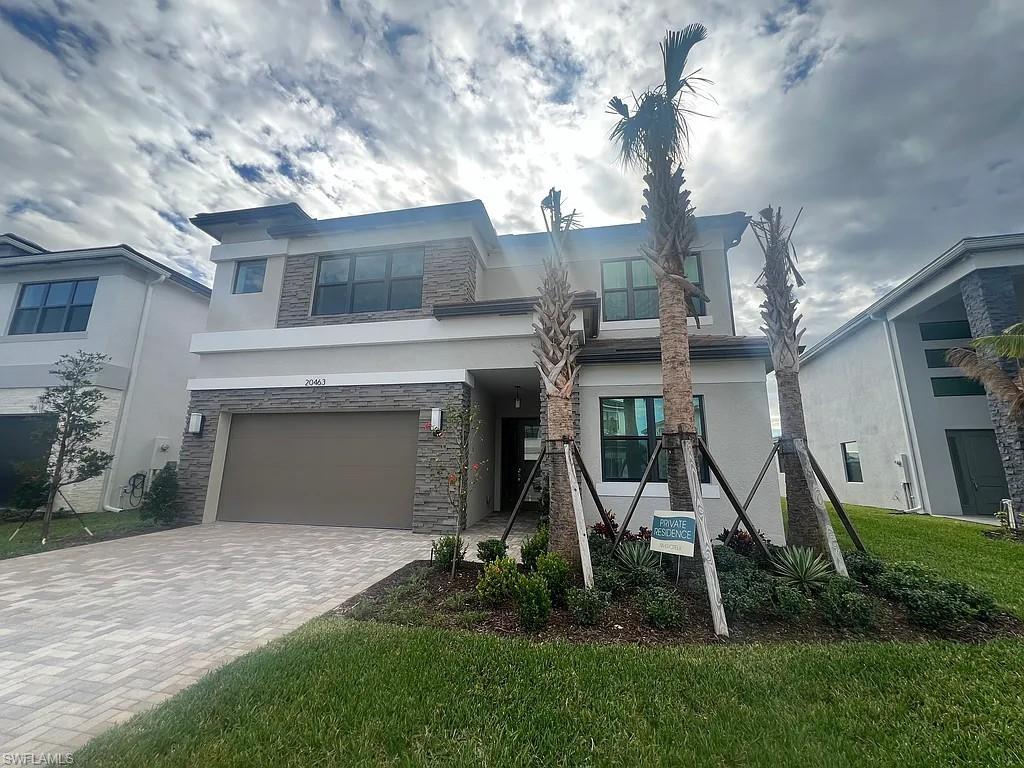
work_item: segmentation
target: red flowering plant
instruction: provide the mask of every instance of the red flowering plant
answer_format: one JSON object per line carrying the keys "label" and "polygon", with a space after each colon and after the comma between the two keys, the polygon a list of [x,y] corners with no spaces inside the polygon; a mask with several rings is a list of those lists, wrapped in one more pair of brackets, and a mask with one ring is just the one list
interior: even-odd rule
{"label": "red flowering plant", "polygon": [[[610,510],[606,510],[606,514],[611,524],[610,527],[602,520],[595,523],[591,528],[594,533],[613,540],[617,535],[619,526],[615,519],[614,513]],[[649,542],[651,538],[651,530],[645,526],[641,526],[636,534],[627,529],[624,533],[622,539],[625,541],[642,541]]]}

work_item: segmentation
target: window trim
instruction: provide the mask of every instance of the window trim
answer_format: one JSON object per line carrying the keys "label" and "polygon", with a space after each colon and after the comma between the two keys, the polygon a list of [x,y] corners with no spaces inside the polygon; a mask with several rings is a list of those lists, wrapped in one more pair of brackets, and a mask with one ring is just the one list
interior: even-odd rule
{"label": "window trim", "polygon": [[[634,291],[639,290],[657,290],[657,285],[650,287],[633,288],[633,273],[630,264],[634,261],[646,261],[645,257],[630,256],[605,259],[600,262],[600,268],[602,308],[602,322],[632,322],[652,320],[658,320],[658,314],[650,318],[636,318]],[[626,287],[607,289],[604,282],[604,270],[605,264],[622,263],[627,264],[626,273]],[[604,298],[607,293],[625,293],[627,300],[627,317],[611,320],[607,318],[607,309],[608,305]],[[686,258],[695,257],[697,265],[697,280],[690,280],[698,287],[704,290],[702,251],[691,251]],[[697,310],[700,317],[706,316],[706,306],[702,298],[694,297]]]}
{"label": "window trim", "polygon": [[[91,310],[94,305],[99,276],[89,277],[57,279],[27,282],[19,284],[14,304],[7,327],[7,336],[38,336],[51,337],[58,334],[77,334],[86,332],[91,318]],[[59,331],[40,331],[39,326],[45,309],[56,309],[62,307],[64,311]],[[46,302],[52,285],[70,283],[72,287],[67,304],[47,307]],[[32,331],[15,332],[14,327],[19,311],[34,310],[38,312]],[[40,285],[47,286],[38,307],[22,307],[21,304],[26,290],[31,287]],[[89,307],[89,311],[84,328],[77,330],[68,330],[67,325],[73,308]],[[95,283],[93,295],[88,304],[75,304],[74,299],[80,283]]]}
{"label": "window trim", "polygon": [[[243,259],[235,262],[235,270],[232,285],[232,295],[249,295],[263,293],[265,287],[267,260],[266,258],[257,258],[255,259]],[[263,273],[259,290],[249,291],[240,291],[238,283],[240,273],[241,275],[242,265],[261,263],[263,264]]]}
{"label": "window trim", "polygon": [[[864,484],[863,473],[863,466],[860,458],[859,441],[855,440],[840,442],[841,455],[844,468],[844,475],[846,483],[857,483]],[[857,457],[857,466],[860,476],[860,480],[853,480],[850,476],[850,470],[849,455],[847,449],[847,445],[858,445],[856,453]]]}
{"label": "window trim", "polygon": [[[409,248],[378,249],[366,251],[355,251],[321,254],[317,259],[309,312],[311,317],[327,317],[345,315],[359,315],[383,312],[421,311],[423,304],[423,284],[425,268],[425,248],[413,246]],[[383,283],[385,291],[385,307],[381,309],[355,311],[354,305],[356,285],[379,284]],[[346,307],[342,312],[316,312],[319,288],[333,286],[349,286]],[[410,282],[419,280],[420,286],[419,304],[415,307],[408,307],[397,309],[391,308],[392,298],[392,290],[394,283]],[[384,277],[356,279],[355,274],[357,258],[383,255],[386,260]],[[393,276],[393,257],[397,254],[415,251],[421,256],[421,272],[417,275]],[[348,279],[343,282],[321,283],[322,265],[327,260],[349,258]]]}
{"label": "window trim", "polygon": [[[605,445],[607,440],[632,440],[638,442],[647,442],[647,461],[649,461],[651,453],[660,438],[654,428],[648,436],[623,436],[605,435],[603,428],[603,405],[605,401],[625,399],[643,399],[645,403],[647,422],[652,427],[656,426],[654,415],[654,401],[659,398],[663,400],[663,395],[611,395],[599,397],[598,409],[600,444],[600,462],[602,482],[639,483],[641,476],[626,478],[619,477],[610,478],[605,475]],[[693,399],[701,404],[694,410],[698,420],[698,431],[707,441],[707,427],[704,394],[694,394]],[[707,485],[711,483],[710,469],[702,457],[698,457],[698,473],[702,484]],[[667,478],[658,477],[660,467],[656,465],[647,483],[667,484]]]}

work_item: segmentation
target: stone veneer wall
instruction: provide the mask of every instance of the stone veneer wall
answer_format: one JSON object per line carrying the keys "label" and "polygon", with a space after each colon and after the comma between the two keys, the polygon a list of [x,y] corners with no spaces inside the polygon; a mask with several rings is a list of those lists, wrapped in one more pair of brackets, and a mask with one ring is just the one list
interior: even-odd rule
{"label": "stone veneer wall", "polygon": [[286,261],[277,323],[278,327],[312,326],[415,318],[431,316],[433,305],[474,301],[476,297],[477,252],[473,241],[467,237],[442,241],[433,241],[425,244],[422,297],[421,307],[416,309],[333,315],[310,316],[318,254],[290,255]]}
{"label": "stone veneer wall", "polygon": [[[973,338],[998,334],[1011,325],[1019,321],[1013,277],[1007,268],[975,270],[960,281],[961,293]],[[1010,496],[1018,515],[1024,512],[1024,427],[1010,418],[1008,404],[988,393],[987,399]],[[1009,360],[996,360],[997,364],[1012,376],[1016,374],[1016,364]]]}
{"label": "stone veneer wall", "polygon": [[[196,520],[202,519],[220,413],[379,411],[417,410],[421,425],[430,423],[430,408],[448,406],[453,403],[468,403],[471,389],[462,383],[433,383],[311,388],[277,388],[192,391],[188,413],[202,413],[206,419],[201,435],[184,434],[179,463],[180,488],[187,516]],[[413,532],[442,533],[454,532],[455,516],[448,502],[447,481],[438,468],[454,466],[458,460],[429,429],[418,430],[417,462],[413,514]]]}

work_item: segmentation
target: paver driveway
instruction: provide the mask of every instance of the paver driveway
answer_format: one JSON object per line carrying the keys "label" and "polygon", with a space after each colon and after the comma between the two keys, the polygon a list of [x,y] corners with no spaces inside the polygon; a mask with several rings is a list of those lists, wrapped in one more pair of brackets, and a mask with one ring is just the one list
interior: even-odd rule
{"label": "paver driveway", "polygon": [[102,731],[197,681],[203,674],[329,610],[412,559],[428,557],[431,537],[401,531],[280,525],[218,523],[179,529],[0,561],[0,753],[68,752]]}

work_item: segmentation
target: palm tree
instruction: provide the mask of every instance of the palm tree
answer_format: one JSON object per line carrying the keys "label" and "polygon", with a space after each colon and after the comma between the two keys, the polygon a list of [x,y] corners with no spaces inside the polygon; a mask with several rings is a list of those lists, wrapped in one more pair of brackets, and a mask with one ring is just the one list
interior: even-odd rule
{"label": "palm tree", "polygon": [[951,349],[947,354],[947,360],[950,364],[963,370],[966,375],[982,384],[989,394],[1007,404],[1009,417],[1020,424],[1024,424],[1024,372],[1021,367],[1024,356],[1024,323],[1017,323],[1006,328],[1001,334],[979,337],[971,342],[971,349],[960,348]]}
{"label": "palm tree", "polygon": [[[685,96],[696,94],[699,85],[707,81],[693,73],[684,74],[690,49],[707,37],[707,28],[700,24],[691,24],[684,29],[668,33],[661,47],[664,69],[664,82],[635,97],[633,110],[617,96],[609,101],[609,111],[619,118],[611,133],[612,140],[618,144],[623,163],[644,173],[644,203],[642,207],[648,226],[648,238],[641,251],[655,273],[658,291],[665,425],[665,432],[696,433],[687,324],[687,315],[698,317],[694,297],[709,299],[685,274],[684,264],[697,230],[689,191],[685,189],[682,163],[688,143],[687,115],[693,113],[682,104]],[[671,508],[691,511],[692,503],[683,456],[677,449],[668,452],[668,487]]]}
{"label": "palm tree", "polygon": [[[576,363],[578,348],[575,335],[571,327],[575,317],[572,306],[574,296],[570,286],[564,252],[569,231],[579,226],[580,218],[577,211],[563,215],[561,193],[553,187],[541,203],[541,212],[553,247],[543,261],[543,280],[536,309],[535,336],[535,354],[545,396],[547,434],[548,440],[574,436],[572,397],[579,369]],[[567,468],[556,451],[548,463],[549,501],[549,549],[562,555],[576,571],[581,570],[581,558]]]}
{"label": "palm tree", "polygon": [[[762,330],[768,338],[778,387],[782,434],[787,441],[797,438],[807,441],[806,428],[799,379],[799,343],[804,331],[799,328],[801,317],[796,315],[797,300],[794,295],[794,282],[797,287],[804,285],[804,281],[796,267],[791,235],[796,223],[788,227],[783,223],[781,209],[770,206],[760,211],[760,219],[749,224],[765,256],[765,267],[756,285],[765,293],[765,301],[761,304]],[[791,450],[783,450],[782,461],[785,475],[788,520],[787,543],[823,551],[824,535],[820,528],[815,501],[798,456]]]}

